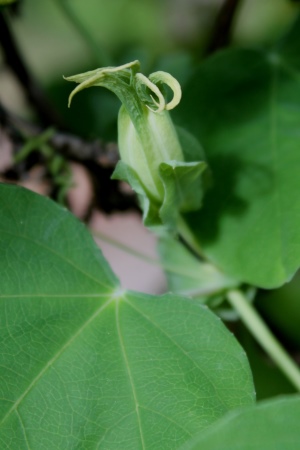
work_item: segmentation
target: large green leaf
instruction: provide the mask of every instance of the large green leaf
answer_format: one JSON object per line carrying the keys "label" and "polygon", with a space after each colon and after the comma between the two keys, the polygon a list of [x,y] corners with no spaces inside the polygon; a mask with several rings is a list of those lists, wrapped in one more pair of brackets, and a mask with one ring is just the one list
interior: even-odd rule
{"label": "large green leaf", "polygon": [[231,412],[211,427],[206,431],[193,438],[190,442],[184,445],[180,450],[260,450],[295,450],[300,448],[299,420],[300,414],[300,396],[292,396],[264,402],[255,407],[248,408],[243,411]]}
{"label": "large green leaf", "polygon": [[0,343],[0,448],[12,450],[96,449],[101,450],[176,449],[198,430],[208,426],[231,409],[254,403],[254,390],[250,370],[244,351],[220,321],[209,310],[193,301],[172,295],[156,297],[122,291],[116,279],[89,234],[82,225],[65,210],[48,200],[23,189],[11,186],[0,185]]}
{"label": "large green leaf", "polygon": [[278,286],[291,278],[300,264],[300,131],[300,20],[288,36],[275,47],[269,50],[248,50],[234,49],[219,53],[202,65],[185,90],[182,103],[177,112],[177,122],[186,127],[202,141],[213,174],[214,185],[204,200],[204,207],[198,212],[189,214],[189,223],[198,239],[206,256],[220,269],[242,281],[267,288]]}

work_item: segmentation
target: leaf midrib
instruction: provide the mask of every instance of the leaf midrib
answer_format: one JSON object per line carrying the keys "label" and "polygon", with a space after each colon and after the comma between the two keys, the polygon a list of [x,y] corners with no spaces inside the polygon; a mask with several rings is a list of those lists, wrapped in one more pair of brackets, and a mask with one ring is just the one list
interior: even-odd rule
{"label": "leaf midrib", "polygon": [[135,404],[135,408],[138,425],[142,448],[144,450],[146,449],[143,433],[141,419],[139,410],[140,406],[138,400],[137,393],[135,387],[134,380],[131,371],[127,354],[122,335],[120,326],[119,313],[119,305],[121,298],[116,301],[116,324],[120,345],[123,357],[131,388],[134,402]]}

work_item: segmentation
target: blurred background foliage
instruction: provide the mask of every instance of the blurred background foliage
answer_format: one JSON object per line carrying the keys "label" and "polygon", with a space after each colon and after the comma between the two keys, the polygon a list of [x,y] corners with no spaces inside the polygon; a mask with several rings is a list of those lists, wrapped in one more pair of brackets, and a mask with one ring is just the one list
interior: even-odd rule
{"label": "blurred background foliage", "polygon": [[[119,100],[105,89],[92,88],[77,96],[69,111],[67,107],[68,96],[72,87],[62,77],[108,65],[119,65],[134,59],[140,59],[144,74],[160,69],[171,72],[183,86],[195,69],[204,58],[215,50],[226,45],[246,47],[268,46],[289,27],[299,11],[300,2],[288,0],[244,0],[238,1],[202,0],[48,0],[41,2],[34,0],[21,0],[12,6],[1,6],[0,12],[8,23],[24,62],[38,85],[42,86],[51,104],[62,120],[64,130],[82,138],[91,140],[99,138],[105,142],[118,140],[116,124]],[[300,361],[299,347],[300,343],[300,278],[298,274],[290,284],[273,291],[259,291],[256,300],[256,305],[276,334],[291,352],[296,360]],[[279,371],[263,353],[242,325],[236,323],[230,325],[246,349],[253,369],[259,399],[285,392],[293,392],[292,388]],[[26,100],[26,85],[22,86],[6,61],[4,53],[0,46],[0,103],[9,111],[30,122],[39,124],[39,117],[36,108]],[[225,4],[236,7],[227,42],[214,43],[214,39],[218,34],[218,27],[223,28],[219,13]],[[2,151],[0,141],[0,161]]]}
{"label": "blurred background foliage", "polygon": [[[170,71],[183,85],[193,69],[206,54],[220,8],[224,2],[220,0],[129,0],[114,0],[110,2],[103,0],[49,0],[42,2],[31,0],[21,0],[19,6],[19,12],[11,21],[15,37],[26,62],[34,75],[48,92],[53,103],[60,112],[70,130],[89,138],[100,136],[106,139],[116,139],[116,117],[119,104],[118,100],[107,91],[99,89],[91,89],[82,96],[77,97],[71,110],[67,112],[67,98],[71,87],[63,80],[62,75],[69,75],[108,65],[118,65],[137,58],[141,61],[144,74],[158,69]],[[278,36],[290,24],[298,10],[296,2],[285,0],[243,0],[238,3],[231,32],[231,45],[240,46],[266,45]],[[11,109],[28,116],[32,113],[22,98],[21,92],[15,85],[9,73],[4,69],[2,60],[0,84],[2,87],[1,100]]]}

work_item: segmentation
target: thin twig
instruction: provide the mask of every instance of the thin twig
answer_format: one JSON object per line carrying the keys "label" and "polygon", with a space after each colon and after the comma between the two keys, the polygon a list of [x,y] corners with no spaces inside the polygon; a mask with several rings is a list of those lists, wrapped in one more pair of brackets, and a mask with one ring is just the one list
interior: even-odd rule
{"label": "thin twig", "polygon": [[[65,157],[76,161],[83,162],[87,160],[94,161],[105,167],[114,168],[119,158],[118,149],[117,144],[113,142],[109,143],[104,143],[100,140],[89,141],[85,140],[78,136],[73,134],[56,130],[49,139],[49,144]],[[40,135],[44,130],[40,127],[19,117],[15,114],[9,111],[0,103],[0,123],[10,130],[16,136],[21,136],[25,139],[29,139]]]}
{"label": "thin twig", "polygon": [[[130,192],[124,192],[122,189],[122,183],[116,181],[111,183],[111,176],[115,166],[119,158],[117,143],[104,143],[98,140],[90,142],[84,140],[78,136],[71,134],[59,132],[56,129],[49,138],[48,144],[68,160],[76,161],[86,168],[90,175],[94,189],[94,204],[101,210],[105,212],[134,210],[139,211],[135,196]],[[0,124],[4,127],[17,152],[27,139],[38,137],[44,130],[37,126],[21,119],[12,113],[8,112],[6,108],[0,102]],[[14,166],[14,169],[9,171],[3,175],[15,180],[21,178],[28,169],[35,163],[35,158],[31,159],[28,164],[23,162]]]}

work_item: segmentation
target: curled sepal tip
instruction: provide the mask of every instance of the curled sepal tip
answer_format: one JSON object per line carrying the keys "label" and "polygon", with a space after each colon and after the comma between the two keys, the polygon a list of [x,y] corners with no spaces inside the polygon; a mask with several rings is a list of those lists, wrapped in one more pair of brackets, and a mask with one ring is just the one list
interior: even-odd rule
{"label": "curled sepal tip", "polygon": [[181,87],[179,83],[173,76],[166,72],[161,71],[157,71],[157,72],[152,73],[149,77],[150,82],[154,83],[158,88],[162,88],[163,84],[167,85],[172,91],[173,93],[173,97],[171,101],[167,103],[166,102],[165,109],[167,110],[171,110],[176,107],[179,103],[181,99],[182,95]]}
{"label": "curled sepal tip", "polygon": [[[136,90],[141,100],[146,104],[147,108],[153,112],[157,113],[162,112],[165,108],[166,104],[165,99],[162,93],[158,87],[145,76],[141,73],[137,73],[135,77],[135,84]],[[157,108],[152,108],[147,104],[149,101],[149,95],[151,100]],[[147,93],[146,90],[148,88],[152,94]],[[156,96],[157,100],[153,97]]]}
{"label": "curled sepal tip", "polygon": [[[136,60],[117,67],[109,67],[101,68],[67,77],[62,77],[67,81],[75,82],[80,84],[70,93],[68,104],[69,108],[75,94],[84,89],[95,86],[104,87],[112,91],[120,97],[121,90],[119,89],[131,85],[133,76],[140,68],[140,64],[138,60]],[[123,99],[121,95],[121,102]]]}
{"label": "curled sepal tip", "polygon": [[[159,113],[165,110],[170,110],[177,106],[181,98],[181,89],[180,85],[176,79],[168,73],[161,71],[154,72],[148,77],[139,72],[140,68],[140,64],[138,60],[116,67],[111,67],[101,68],[72,76],[64,77],[65,80],[78,83],[80,84],[70,93],[68,105],[69,107],[75,94],[84,89],[95,86],[102,86],[114,92],[120,99],[131,115],[134,116],[132,108],[136,107],[137,101],[141,103],[153,112]],[[164,96],[164,85],[166,85],[173,91],[173,97],[171,101],[167,102]]]}

